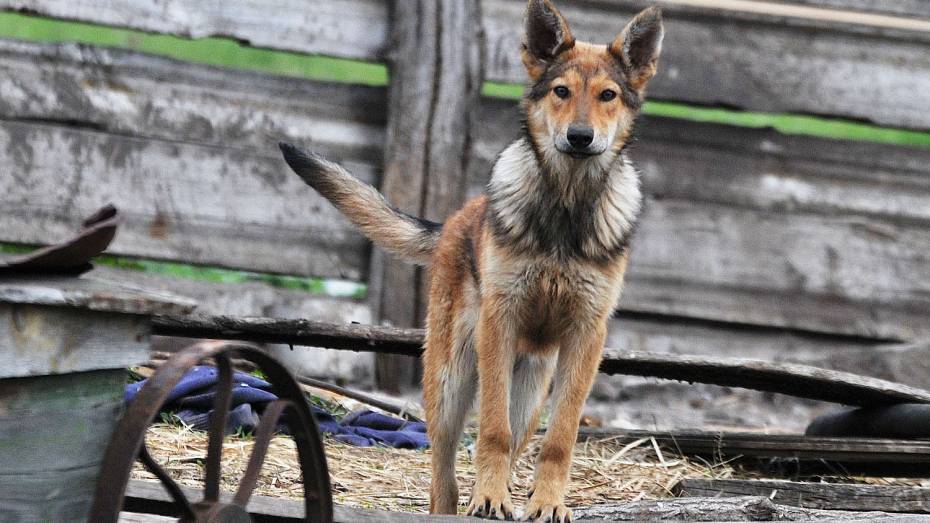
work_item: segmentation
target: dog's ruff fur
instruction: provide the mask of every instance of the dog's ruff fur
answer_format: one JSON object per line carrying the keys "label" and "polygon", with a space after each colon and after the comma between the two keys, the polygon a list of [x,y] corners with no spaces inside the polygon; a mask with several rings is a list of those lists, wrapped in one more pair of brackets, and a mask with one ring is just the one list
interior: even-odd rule
{"label": "dog's ruff fur", "polygon": [[[610,316],[619,298],[629,255],[628,245],[642,204],[638,175],[624,153],[648,81],[655,73],[662,40],[661,14],[655,7],[642,12],[606,47],[575,41],[564,19],[549,0],[530,0],[527,7],[526,36],[522,58],[531,79],[524,101],[524,135],[500,153],[485,195],[472,199],[442,225],[415,218],[390,207],[376,190],[358,181],[337,164],[281,143],[286,162],[310,185],[328,199],[379,246],[403,258],[430,266],[429,301],[424,366],[424,400],[433,452],[430,509],[433,513],[456,513],[459,501],[454,458],[468,412],[479,397],[479,435],[477,447],[477,477],[467,511],[470,515],[501,519],[514,517],[509,487],[512,466],[536,429],[541,404],[552,383],[553,411],[537,462],[533,489],[523,513],[524,519],[569,521],[572,513],[563,502],[581,412],[599,365]],[[573,128],[587,135],[571,139]]]}

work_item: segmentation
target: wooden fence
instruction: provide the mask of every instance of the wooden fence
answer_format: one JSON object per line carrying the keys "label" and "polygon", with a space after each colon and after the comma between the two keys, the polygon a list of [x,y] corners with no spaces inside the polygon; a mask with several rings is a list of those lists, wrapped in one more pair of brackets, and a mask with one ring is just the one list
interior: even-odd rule
{"label": "wooden fence", "polygon": [[[356,175],[385,189],[404,209],[439,218],[464,197],[482,191],[495,155],[519,132],[515,101],[477,97],[480,80],[522,82],[518,53],[522,0],[380,2],[376,0],[199,2],[191,0],[0,0],[0,10],[22,10],[46,16],[190,37],[221,35],[266,48],[390,63],[393,82],[386,88],[332,83],[224,69],[126,51],[79,44],[53,44],[0,40],[0,181],[0,242],[36,244],[61,236],[101,203],[115,202],[127,219],[111,251],[121,255],[264,272],[373,281],[374,316],[404,327],[415,322],[423,304],[414,287],[420,276],[376,255],[373,266],[368,244],[332,207],[287,170],[274,145],[282,139],[308,145],[344,162]],[[930,335],[930,149],[779,134],[771,131],[644,115],[631,154],[642,170],[647,197],[622,306],[612,328],[610,345],[633,350],[798,359]],[[667,38],[651,99],[752,110],[833,116],[916,130],[930,130],[930,13],[923,2],[877,2],[870,0],[808,0],[737,11],[725,0],[663,1]],[[320,310],[320,319],[371,318],[367,304],[299,295],[268,287],[197,283],[110,270],[109,275],[163,287],[204,300],[203,312],[294,316]],[[559,3],[579,38],[607,42],[645,2],[637,0],[564,0]],[[416,93],[435,102],[415,109]],[[403,368],[389,363],[383,375]]]}

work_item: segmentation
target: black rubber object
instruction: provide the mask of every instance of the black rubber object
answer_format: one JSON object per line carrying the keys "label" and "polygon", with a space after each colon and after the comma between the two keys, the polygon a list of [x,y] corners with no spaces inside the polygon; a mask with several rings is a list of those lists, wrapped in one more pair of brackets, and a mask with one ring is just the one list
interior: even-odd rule
{"label": "black rubber object", "polygon": [[824,415],[816,418],[808,425],[805,434],[811,436],[836,436],[905,439],[930,439],[930,404],[899,404],[886,407],[864,408],[853,409]]}

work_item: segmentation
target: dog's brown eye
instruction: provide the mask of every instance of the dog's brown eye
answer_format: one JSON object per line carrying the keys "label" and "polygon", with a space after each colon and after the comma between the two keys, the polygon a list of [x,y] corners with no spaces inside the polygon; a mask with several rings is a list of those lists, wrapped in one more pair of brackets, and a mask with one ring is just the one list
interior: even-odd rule
{"label": "dog's brown eye", "polygon": [[568,97],[570,93],[569,89],[564,86],[556,86],[553,90],[554,94],[560,98],[564,99]]}
{"label": "dog's brown eye", "polygon": [[600,100],[605,102],[613,100],[618,95],[615,91],[608,89],[600,92]]}

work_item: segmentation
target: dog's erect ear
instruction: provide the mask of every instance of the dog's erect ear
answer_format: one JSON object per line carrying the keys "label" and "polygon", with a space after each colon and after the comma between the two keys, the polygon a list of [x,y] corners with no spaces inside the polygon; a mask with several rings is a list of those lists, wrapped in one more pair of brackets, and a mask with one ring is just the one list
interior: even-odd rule
{"label": "dog's erect ear", "polygon": [[657,68],[657,63],[661,50],[664,33],[661,10],[657,7],[651,7],[642,11],[626,26],[609,47],[609,51],[616,59],[620,61],[627,73],[632,87],[641,94],[650,79],[655,75]]}
{"label": "dog's erect ear", "polygon": [[550,0],[529,0],[525,16],[525,34],[522,55],[523,61],[531,78],[538,78],[553,59],[563,52],[573,47],[575,42],[567,23],[564,18],[555,7]]}

